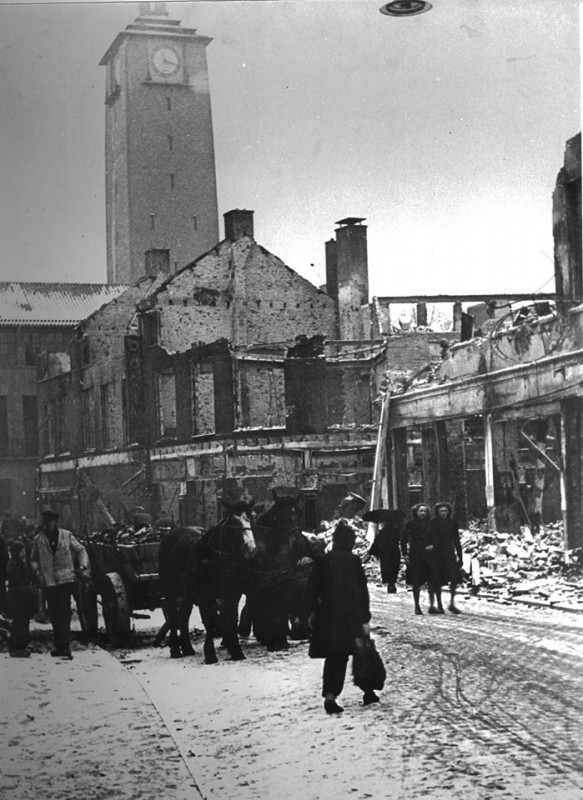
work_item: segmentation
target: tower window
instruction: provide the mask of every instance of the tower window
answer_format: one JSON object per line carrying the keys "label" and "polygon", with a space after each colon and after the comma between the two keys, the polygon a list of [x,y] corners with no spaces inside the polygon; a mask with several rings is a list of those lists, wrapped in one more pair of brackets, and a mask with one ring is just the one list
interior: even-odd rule
{"label": "tower window", "polygon": [[171,98],[169,97],[167,97],[167,110],[170,111],[171,109]]}
{"label": "tower window", "polygon": [[197,216],[193,216],[192,219],[193,226],[193,230],[196,231],[198,230],[198,221]]}
{"label": "tower window", "polygon": [[150,227],[153,231],[155,228],[155,214],[150,214]]}
{"label": "tower window", "polygon": [[172,173],[170,175],[170,188],[173,190],[175,187],[175,175],[176,174]]}
{"label": "tower window", "polygon": [[173,149],[173,138],[172,136],[168,136],[167,138],[168,142],[168,147],[169,151],[172,151]]}

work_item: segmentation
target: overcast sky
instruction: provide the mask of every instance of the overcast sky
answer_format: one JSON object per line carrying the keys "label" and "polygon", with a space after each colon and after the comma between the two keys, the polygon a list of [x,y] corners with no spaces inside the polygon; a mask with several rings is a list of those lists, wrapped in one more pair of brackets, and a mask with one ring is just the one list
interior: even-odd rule
{"label": "overcast sky", "polygon": [[[254,209],[256,240],[314,283],[324,282],[324,242],[334,235],[334,222],[349,215],[367,218],[371,294],[532,291],[553,289],[552,192],[568,138],[580,131],[579,0],[434,0],[430,13],[401,20],[379,14],[383,0],[247,0],[222,2],[167,3],[169,15],[215,39],[208,48],[220,215],[232,208]],[[4,4],[0,1],[0,279],[105,282],[104,133],[104,69],[97,64],[116,35],[138,15],[137,3]]]}

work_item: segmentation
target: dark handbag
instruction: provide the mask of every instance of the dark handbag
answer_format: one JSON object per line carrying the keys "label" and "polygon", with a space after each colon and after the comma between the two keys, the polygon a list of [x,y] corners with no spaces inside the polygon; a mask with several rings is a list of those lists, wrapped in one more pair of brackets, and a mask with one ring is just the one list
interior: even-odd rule
{"label": "dark handbag", "polygon": [[353,683],[357,686],[364,692],[372,690],[381,690],[384,686],[386,675],[386,670],[381,657],[377,650],[373,639],[367,637],[362,640],[362,644],[357,645],[353,657],[352,667],[353,677]]}

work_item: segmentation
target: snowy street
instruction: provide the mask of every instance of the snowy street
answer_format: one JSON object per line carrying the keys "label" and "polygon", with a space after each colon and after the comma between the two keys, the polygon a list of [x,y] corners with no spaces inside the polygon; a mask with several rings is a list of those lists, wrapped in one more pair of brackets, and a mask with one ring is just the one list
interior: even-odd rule
{"label": "snowy street", "polygon": [[[134,648],[116,654],[77,645],[74,662],[57,663],[43,652],[22,663],[2,654],[8,701],[2,698],[5,751],[11,758],[0,785],[12,800],[81,797],[96,798],[181,797],[293,799],[345,798],[486,798],[574,800],[583,793],[582,747],[583,619],[577,615],[497,605],[476,599],[462,599],[463,616],[414,617],[410,594],[388,595],[372,585],[372,632],[387,667],[388,678],[379,705],[363,708],[360,693],[348,680],[340,700],[346,711],[339,718],[325,715],[320,694],[321,661],[307,658],[307,643],[293,643],[289,651],[269,654],[253,640],[242,643],[248,659],[243,662],[220,661],[219,665],[203,665],[201,637],[194,636],[196,657],[171,661],[167,651],[151,648],[150,622],[140,621]],[[15,757],[36,750],[36,760]],[[60,738],[68,747],[58,751]],[[70,689],[69,710],[64,698]]]}

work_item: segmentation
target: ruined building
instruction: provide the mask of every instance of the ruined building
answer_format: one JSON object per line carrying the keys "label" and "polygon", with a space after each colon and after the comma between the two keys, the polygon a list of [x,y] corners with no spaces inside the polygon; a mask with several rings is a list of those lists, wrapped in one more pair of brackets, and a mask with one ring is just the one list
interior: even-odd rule
{"label": "ruined building", "polygon": [[439,499],[453,502],[458,518],[488,517],[491,527],[514,532],[522,525],[565,518],[568,548],[583,547],[583,294],[581,240],[581,143],[580,134],[567,142],[564,165],[559,173],[553,197],[553,227],[555,243],[556,303],[541,296],[519,306],[511,303],[473,337],[445,348],[438,368],[424,384],[395,385],[385,404],[386,456],[379,472],[386,503],[406,508],[420,498],[431,504]]}
{"label": "ruined building", "polygon": [[[384,370],[384,340],[339,339],[340,332],[359,333],[364,295],[343,294],[337,299],[305,280],[254,240],[252,211],[236,210],[225,214],[225,239],[175,274],[170,270],[168,250],[150,250],[145,258],[158,266],[78,326],[70,351],[70,372],[43,372],[39,386],[42,412],[68,419],[61,438],[45,436],[39,472],[39,494],[57,505],[74,527],[96,527],[109,518],[122,519],[137,504],[192,524],[209,524],[215,519],[221,496],[250,496],[266,501],[273,485],[293,485],[305,492],[307,525],[332,514],[347,489],[365,493],[371,478],[376,442],[376,400]],[[338,224],[336,255],[341,264],[350,261],[354,236],[361,243],[352,270],[366,286],[366,227],[351,218]]]}
{"label": "ruined building", "polygon": [[[48,426],[42,438],[38,496],[58,506],[65,520],[75,528],[92,528],[129,517],[132,508],[140,504],[156,515],[165,513],[187,524],[208,525],[216,519],[222,497],[251,497],[265,503],[276,485],[294,486],[304,494],[305,526],[312,529],[335,513],[340,500],[349,490],[388,503],[386,481],[374,477],[387,420],[381,398],[398,375],[400,389],[424,381],[428,384],[443,370],[471,325],[458,308],[478,297],[417,298],[415,325],[397,329],[391,320],[396,298],[368,298],[367,230],[361,217],[338,221],[334,239],[326,243],[327,283],[325,290],[315,287],[254,241],[253,211],[234,210],[225,214],[225,237],[218,245],[173,274],[167,249],[151,249],[145,253],[146,275],[79,324],[67,353],[40,361],[39,406],[45,418],[67,420],[66,426]],[[451,329],[438,331],[427,325],[427,304],[433,300],[454,306]],[[404,452],[414,447],[403,432],[395,433],[394,453],[402,435]],[[412,499],[408,475],[400,501]],[[431,453],[429,436],[423,434],[424,453]],[[495,315],[479,324],[499,324]],[[398,418],[391,409],[390,425]]]}

